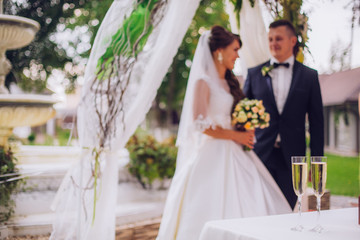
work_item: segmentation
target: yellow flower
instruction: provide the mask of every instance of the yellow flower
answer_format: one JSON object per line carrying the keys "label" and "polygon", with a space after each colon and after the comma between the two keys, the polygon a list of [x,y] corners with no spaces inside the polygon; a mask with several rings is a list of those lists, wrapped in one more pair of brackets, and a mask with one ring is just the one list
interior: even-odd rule
{"label": "yellow flower", "polygon": [[264,109],[260,109],[258,112],[259,115],[262,116],[264,115],[265,111]]}
{"label": "yellow flower", "polygon": [[247,122],[244,126],[245,129],[247,130],[251,129],[252,126],[250,122]]}
{"label": "yellow flower", "polygon": [[252,107],[251,110],[254,112],[252,113],[257,113],[259,111],[258,107],[254,106],[256,107]]}
{"label": "yellow flower", "polygon": [[236,110],[237,112],[241,110],[241,105],[239,104],[237,104],[235,108],[235,112]]}
{"label": "yellow flower", "polygon": [[154,160],[152,159],[154,158],[148,158],[147,157],[146,162],[148,165],[152,164]]}
{"label": "yellow flower", "polygon": [[250,111],[248,114],[247,112],[247,117],[250,118],[252,117],[252,113]]}

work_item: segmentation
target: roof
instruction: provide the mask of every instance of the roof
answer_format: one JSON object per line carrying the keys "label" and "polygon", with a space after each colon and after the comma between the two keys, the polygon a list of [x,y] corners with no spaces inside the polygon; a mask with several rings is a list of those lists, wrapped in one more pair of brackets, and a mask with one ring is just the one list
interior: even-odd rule
{"label": "roof", "polygon": [[358,101],[358,97],[360,92],[360,67],[354,69],[348,70],[327,75],[319,75],[320,86],[322,95],[323,105],[326,106],[340,105],[350,101],[351,102]]}

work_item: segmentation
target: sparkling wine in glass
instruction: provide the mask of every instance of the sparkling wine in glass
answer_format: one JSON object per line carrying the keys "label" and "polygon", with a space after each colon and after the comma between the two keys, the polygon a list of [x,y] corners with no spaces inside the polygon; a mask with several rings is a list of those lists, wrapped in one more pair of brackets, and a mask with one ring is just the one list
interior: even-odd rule
{"label": "sparkling wine in glass", "polygon": [[325,229],[320,225],[320,218],[321,198],[323,195],[325,191],[326,182],[327,174],[327,157],[319,156],[314,156],[316,157],[311,157],[311,173],[312,187],[317,200],[317,225],[310,231],[312,231],[320,233]]}
{"label": "sparkling wine in glass", "polygon": [[308,168],[307,157],[303,156],[294,156],[291,158],[292,162],[292,178],[293,188],[295,193],[298,197],[298,213],[299,211],[298,223],[295,227],[291,228],[291,230],[296,231],[302,231],[304,228],[301,223],[301,200],[306,188]]}

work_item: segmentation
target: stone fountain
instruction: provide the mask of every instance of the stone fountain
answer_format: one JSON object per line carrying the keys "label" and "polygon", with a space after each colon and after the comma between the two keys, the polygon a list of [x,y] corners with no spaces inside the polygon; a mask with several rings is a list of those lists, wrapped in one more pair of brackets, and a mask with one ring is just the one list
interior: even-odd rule
{"label": "stone fountain", "polygon": [[3,14],[3,1],[1,0],[0,3],[0,146],[6,146],[8,137],[10,136],[14,127],[25,126],[33,126],[42,125],[55,116],[55,111],[52,105],[57,102],[52,97],[48,96],[32,94],[10,94],[4,84],[6,76],[10,71],[12,66],[5,54],[7,50],[11,50],[21,48],[30,44],[33,39],[40,28],[40,26],[37,22],[27,18]]}

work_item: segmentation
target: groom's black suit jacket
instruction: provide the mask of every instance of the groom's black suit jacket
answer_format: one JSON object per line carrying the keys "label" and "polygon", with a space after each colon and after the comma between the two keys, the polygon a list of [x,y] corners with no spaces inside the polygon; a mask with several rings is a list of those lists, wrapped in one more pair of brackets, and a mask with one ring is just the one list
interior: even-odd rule
{"label": "groom's black suit jacket", "polygon": [[277,134],[280,133],[281,141],[281,148],[287,165],[291,170],[291,156],[304,156],[306,151],[305,128],[306,114],[308,114],[310,138],[311,156],[323,156],[324,136],[323,107],[317,71],[311,69],[296,61],[293,66],[293,74],[288,96],[281,114],[279,114],[275,100],[272,85],[272,80],[270,76],[263,76],[261,70],[263,66],[270,66],[269,61],[250,69],[249,69],[246,81],[243,90],[245,94],[248,98],[262,100],[266,110],[270,115],[270,127],[263,129],[256,129],[255,133],[257,141],[254,146],[254,150],[262,161],[266,164],[269,159],[270,154],[273,149]]}

